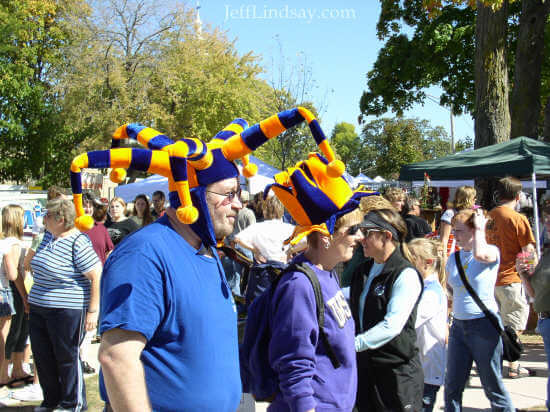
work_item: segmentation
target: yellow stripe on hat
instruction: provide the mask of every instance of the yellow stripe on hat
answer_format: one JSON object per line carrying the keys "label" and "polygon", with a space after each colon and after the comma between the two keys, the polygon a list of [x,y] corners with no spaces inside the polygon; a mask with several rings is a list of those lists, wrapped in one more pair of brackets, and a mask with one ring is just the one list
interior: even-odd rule
{"label": "yellow stripe on hat", "polygon": [[89,163],[88,154],[84,153],[74,158],[71,164],[70,170],[75,173],[79,173],[83,168],[87,168]]}
{"label": "yellow stripe on hat", "polygon": [[283,133],[286,129],[279,119],[278,115],[273,115],[270,117],[260,122],[260,128],[263,133],[268,140],[279,135]]}

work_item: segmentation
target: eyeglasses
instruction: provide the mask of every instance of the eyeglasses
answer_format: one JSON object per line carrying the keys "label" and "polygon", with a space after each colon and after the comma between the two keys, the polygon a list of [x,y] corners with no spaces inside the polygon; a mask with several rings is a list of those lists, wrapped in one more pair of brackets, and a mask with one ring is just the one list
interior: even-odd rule
{"label": "eyeglasses", "polygon": [[205,192],[216,194],[220,196],[226,197],[229,202],[230,203],[234,201],[236,197],[239,201],[240,200],[241,194],[241,189],[236,190],[238,191],[231,191],[224,193],[220,193],[212,191],[208,191],[208,190]]}
{"label": "eyeglasses", "polygon": [[366,237],[369,237],[371,233],[378,232],[384,232],[384,230],[378,229],[372,229],[362,228],[363,235]]}

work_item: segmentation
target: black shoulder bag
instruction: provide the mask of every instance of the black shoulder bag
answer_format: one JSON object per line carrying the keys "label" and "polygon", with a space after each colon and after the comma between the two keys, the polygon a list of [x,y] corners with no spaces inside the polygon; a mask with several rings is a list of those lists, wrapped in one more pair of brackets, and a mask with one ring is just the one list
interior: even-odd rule
{"label": "black shoulder bag", "polygon": [[503,344],[503,359],[512,362],[519,360],[523,351],[523,345],[515,331],[509,326],[502,327],[496,315],[490,311],[481,300],[466,278],[465,273],[460,260],[459,251],[455,252],[455,262],[462,281],[466,289],[483,312],[485,315],[491,322],[501,337]]}

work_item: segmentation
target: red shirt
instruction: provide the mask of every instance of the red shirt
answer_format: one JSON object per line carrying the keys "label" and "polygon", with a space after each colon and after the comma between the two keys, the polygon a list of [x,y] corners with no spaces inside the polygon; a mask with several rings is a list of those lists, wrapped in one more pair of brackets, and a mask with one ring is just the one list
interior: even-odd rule
{"label": "red shirt", "polygon": [[114,246],[110,237],[107,230],[103,224],[95,222],[93,227],[86,233],[90,239],[94,250],[104,266],[108,253],[113,250]]}

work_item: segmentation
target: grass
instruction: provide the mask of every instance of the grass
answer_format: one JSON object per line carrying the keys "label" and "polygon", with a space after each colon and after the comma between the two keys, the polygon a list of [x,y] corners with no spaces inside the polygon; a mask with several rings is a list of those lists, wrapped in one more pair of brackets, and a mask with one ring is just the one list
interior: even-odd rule
{"label": "grass", "polygon": [[[98,375],[96,374],[85,378],[86,388],[86,393],[88,405],[88,412],[102,412],[104,404],[100,397],[99,392],[99,382]],[[15,411],[24,412],[33,410],[29,407],[40,405],[40,402],[22,402],[18,404],[10,407],[0,407],[0,411]]]}
{"label": "grass", "polygon": [[99,392],[99,379],[97,374],[85,379],[86,383],[86,393],[88,405],[88,412],[98,412],[102,411],[104,406],[103,402],[100,397]]}

